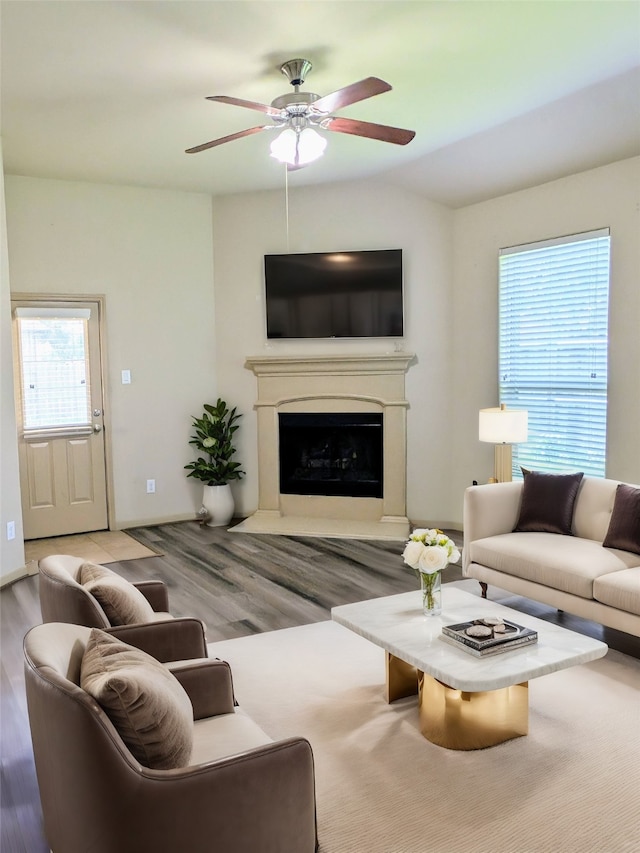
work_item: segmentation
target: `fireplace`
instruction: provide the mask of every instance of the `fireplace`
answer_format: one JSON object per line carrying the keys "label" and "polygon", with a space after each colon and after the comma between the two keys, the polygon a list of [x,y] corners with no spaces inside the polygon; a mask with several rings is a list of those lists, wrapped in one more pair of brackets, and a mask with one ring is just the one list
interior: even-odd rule
{"label": "fireplace", "polygon": [[406,509],[406,421],[405,374],[414,355],[396,351],[376,354],[274,355],[248,357],[245,365],[257,378],[256,420],[258,460],[257,472],[258,510],[232,529],[237,532],[332,536],[359,538],[405,539],[410,532]]}
{"label": "fireplace", "polygon": [[338,496],[376,498],[383,498],[383,416],[375,413],[307,413],[293,414],[279,413],[279,426],[280,493],[284,494]]}

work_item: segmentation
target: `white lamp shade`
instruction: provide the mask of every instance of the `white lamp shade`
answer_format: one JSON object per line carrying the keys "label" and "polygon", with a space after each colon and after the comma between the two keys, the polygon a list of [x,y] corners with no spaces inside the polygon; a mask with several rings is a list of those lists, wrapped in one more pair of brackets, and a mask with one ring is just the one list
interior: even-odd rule
{"label": "white lamp shade", "polygon": [[326,139],[311,128],[305,128],[301,131],[297,132],[290,128],[283,131],[270,145],[271,156],[280,161],[292,165],[305,165],[319,158],[323,153],[327,143]]}
{"label": "white lamp shade", "polygon": [[290,129],[286,129],[273,140],[270,146],[271,156],[283,163],[295,163],[296,137],[296,132]]}
{"label": "white lamp shade", "polygon": [[327,140],[315,131],[309,128],[305,128],[299,135],[298,148],[299,164],[307,164],[317,159],[323,154],[327,144]]}
{"label": "white lamp shade", "polygon": [[515,444],[527,441],[528,433],[528,412],[524,410],[512,410],[498,407],[479,410],[479,440],[496,444],[506,443]]}

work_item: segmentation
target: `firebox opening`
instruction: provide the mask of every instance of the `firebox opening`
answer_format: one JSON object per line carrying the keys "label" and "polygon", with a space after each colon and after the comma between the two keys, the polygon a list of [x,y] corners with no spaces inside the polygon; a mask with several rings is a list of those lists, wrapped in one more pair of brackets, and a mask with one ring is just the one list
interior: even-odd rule
{"label": "firebox opening", "polygon": [[374,413],[334,413],[279,414],[280,493],[287,494],[383,498],[383,415]]}

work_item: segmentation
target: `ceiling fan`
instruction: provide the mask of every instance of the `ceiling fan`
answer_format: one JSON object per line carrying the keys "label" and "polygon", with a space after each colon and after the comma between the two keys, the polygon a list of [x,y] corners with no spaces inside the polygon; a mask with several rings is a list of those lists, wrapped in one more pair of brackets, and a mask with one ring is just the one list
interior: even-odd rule
{"label": "ceiling fan", "polygon": [[415,132],[394,127],[330,115],[335,111],[352,104],[391,90],[391,86],[379,78],[369,77],[322,97],[312,92],[301,92],[299,88],[312,68],[311,61],[299,58],[286,61],[280,69],[294,88],[294,92],[285,94],[275,99],[268,105],[228,96],[209,96],[207,100],[235,105],[258,111],[267,115],[273,123],[249,128],[187,149],[186,153],[197,153],[234,140],[266,130],[278,129],[284,131],[271,143],[271,156],[287,164],[289,170],[301,168],[321,156],[326,145],[326,139],[316,132],[315,128],[369,138],[399,145],[406,145],[414,138]]}

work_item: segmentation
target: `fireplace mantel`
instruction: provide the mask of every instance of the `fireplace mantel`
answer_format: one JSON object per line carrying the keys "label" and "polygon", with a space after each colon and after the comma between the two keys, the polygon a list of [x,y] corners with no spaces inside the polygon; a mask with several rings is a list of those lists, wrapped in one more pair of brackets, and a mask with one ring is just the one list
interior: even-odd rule
{"label": "fireplace mantel", "polygon": [[328,375],[347,374],[365,375],[372,374],[404,374],[414,357],[412,353],[395,352],[389,353],[363,355],[357,354],[306,356],[262,356],[248,357],[245,362],[245,366],[253,371],[256,376],[291,375],[311,375],[324,374]]}
{"label": "fireplace mantel", "polygon": [[[406,516],[406,421],[405,374],[414,357],[411,353],[393,352],[380,354],[345,354],[310,356],[263,356],[247,357],[245,364],[257,377],[258,393],[255,407],[258,418],[258,457],[259,501],[258,510],[234,530],[259,533],[282,533],[292,535],[346,536],[356,538],[406,539],[409,532],[409,522]],[[303,412],[350,413],[357,412],[382,412],[384,428],[383,498],[370,498],[281,494],[279,488],[278,414]]]}

